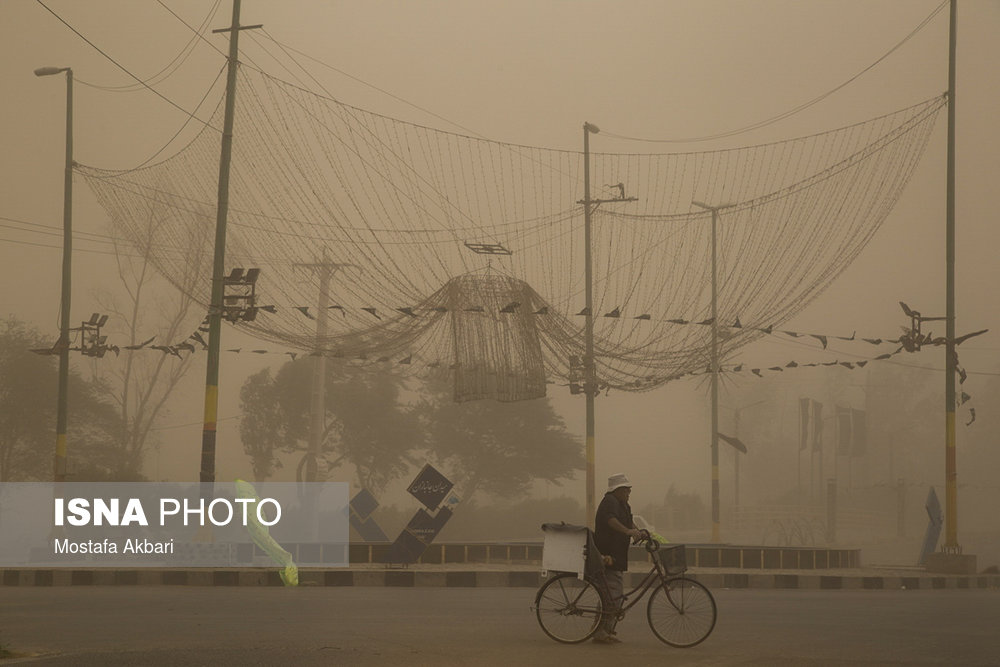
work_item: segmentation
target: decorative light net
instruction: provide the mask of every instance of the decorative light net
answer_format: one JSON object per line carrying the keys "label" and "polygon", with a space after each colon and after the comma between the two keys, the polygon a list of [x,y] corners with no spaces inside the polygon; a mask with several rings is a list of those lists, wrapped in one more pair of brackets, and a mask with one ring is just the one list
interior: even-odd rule
{"label": "decorative light net", "polygon": [[[256,337],[296,349],[420,369],[441,364],[455,369],[457,400],[491,397],[509,401],[544,395],[545,383],[571,380],[570,358],[583,358],[584,258],[583,153],[495,142],[407,123],[349,106],[241,65],[237,91],[226,251],[226,267],[262,267],[256,303],[274,307],[240,326]],[[638,200],[602,202],[593,213],[595,360],[600,387],[643,391],[707,366],[712,327],[676,323],[705,321],[711,313],[711,214],[691,203],[734,204],[720,212],[718,226],[718,306],[722,359],[761,333],[753,329],[779,325],[809,304],[858,255],[892,209],[920,158],[945,99],[939,97],[867,122],[788,141],[708,152],[661,154],[591,153],[592,199],[612,200],[623,194]],[[183,150],[156,165],[121,172],[77,165],[121,236],[149,249],[155,266],[181,289],[180,276],[211,265],[214,244],[220,136],[206,128]],[[316,327],[321,272],[308,267],[321,259],[334,265],[324,326]],[[203,273],[192,296],[208,307],[211,275]],[[210,125],[221,127],[221,104]]]}

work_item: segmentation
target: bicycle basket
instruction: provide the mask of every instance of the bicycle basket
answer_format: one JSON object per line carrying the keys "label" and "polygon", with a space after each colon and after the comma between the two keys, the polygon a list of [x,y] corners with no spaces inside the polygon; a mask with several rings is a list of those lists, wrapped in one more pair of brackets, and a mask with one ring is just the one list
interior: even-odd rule
{"label": "bicycle basket", "polygon": [[657,552],[660,562],[664,570],[667,575],[678,575],[686,571],[687,567],[686,564],[685,545],[661,545]]}

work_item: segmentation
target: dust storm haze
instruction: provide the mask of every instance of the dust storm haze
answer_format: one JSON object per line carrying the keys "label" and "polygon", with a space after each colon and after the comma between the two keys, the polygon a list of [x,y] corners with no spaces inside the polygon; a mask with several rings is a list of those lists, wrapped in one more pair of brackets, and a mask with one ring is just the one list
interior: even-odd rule
{"label": "dust storm haze", "polygon": [[[580,158],[584,121],[600,127],[588,146],[610,165],[622,164],[623,193],[651,207],[650,177],[635,170],[640,154],[692,154],[754,147],[861,124],[941,96],[948,86],[948,13],[937,0],[720,1],[339,3],[244,1],[241,22],[265,27],[241,34],[241,61],[289,85],[389,119],[522,148],[537,164],[560,151]],[[900,194],[871,238],[833,262],[806,306],[782,321],[753,323],[775,328],[727,351],[722,361],[718,431],[745,444],[747,453],[720,444],[722,540],[731,542],[820,543],[828,483],[835,483],[844,527],[837,541],[870,546],[868,559],[915,560],[926,519],[922,504],[931,486],[944,498],[944,346],[879,359],[911,324],[899,301],[931,317],[945,314],[946,107],[939,114]],[[58,334],[65,98],[63,76],[35,77],[39,66],[73,67],[74,87],[74,160],[87,168],[140,171],[186,148],[211,120],[223,92],[226,36],[209,32],[229,24],[229,3],[11,0],[0,4],[0,74],[6,102],[0,107],[0,278],[4,286],[0,314],[16,317],[54,340]],[[967,375],[957,391],[969,397],[956,411],[960,541],[985,564],[1000,562],[999,470],[1000,466],[1000,309],[994,188],[1000,176],[1000,135],[995,128],[1000,92],[995,84],[1000,2],[959,2],[956,111],[956,331],[990,331],[959,346],[959,364]],[[631,505],[665,535],[694,541],[708,540],[711,478],[709,376],[702,371],[644,391],[605,390],[596,399],[596,475],[598,496],[608,475],[625,471],[634,483]],[[79,172],[74,179],[73,325],[121,295],[107,212]],[[225,326],[221,354],[217,478],[253,475],[239,438],[240,388],[254,372],[281,367],[295,348],[253,338]],[[200,354],[157,421],[141,468],[149,479],[186,480],[198,475],[205,367]],[[584,446],[584,401],[559,380],[546,388],[557,414]],[[637,280],[633,289],[649,295],[653,318],[703,318],[680,295]],[[585,500],[583,469],[569,481],[531,484],[531,498]],[[582,253],[574,250],[561,269],[573,276],[570,321],[582,305]],[[583,196],[580,172],[559,175],[560,210],[570,210]],[[596,253],[606,266],[641,248],[616,245],[614,232]],[[406,474],[385,487],[383,503],[405,503]],[[747,284],[746,298],[755,297],[754,276],[722,273],[719,285]],[[104,361],[76,357],[73,366],[86,376]],[[802,431],[803,398],[821,422]],[[273,479],[292,480],[298,460],[288,459]],[[330,479],[357,484],[350,468],[333,468]],[[176,291],[160,279],[156,296],[169,303]],[[595,184],[594,196],[614,197],[606,181]],[[765,258],[773,265],[795,262],[792,253]],[[931,321],[922,330],[943,337],[944,323]],[[675,215],[705,213],[685,202]],[[305,276],[267,264],[291,281]],[[500,501],[484,493],[475,497],[481,506]],[[843,192],[864,192],[864,184],[850,183]],[[152,317],[139,342],[155,334]],[[725,317],[743,313],[737,301]]]}

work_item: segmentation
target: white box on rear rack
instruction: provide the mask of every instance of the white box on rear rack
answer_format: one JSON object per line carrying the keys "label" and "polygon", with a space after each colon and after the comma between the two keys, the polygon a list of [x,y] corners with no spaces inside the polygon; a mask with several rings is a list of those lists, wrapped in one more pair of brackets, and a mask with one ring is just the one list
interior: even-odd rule
{"label": "white box on rear rack", "polygon": [[543,569],[548,571],[573,572],[582,575],[585,570],[587,539],[587,529],[583,527],[564,524],[543,524],[544,537],[542,563]]}

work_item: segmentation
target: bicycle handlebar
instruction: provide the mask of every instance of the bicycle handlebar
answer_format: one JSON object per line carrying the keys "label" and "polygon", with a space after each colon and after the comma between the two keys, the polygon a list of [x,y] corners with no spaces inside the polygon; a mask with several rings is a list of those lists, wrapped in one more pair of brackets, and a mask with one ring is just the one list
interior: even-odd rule
{"label": "bicycle handlebar", "polygon": [[649,531],[644,529],[640,529],[641,536],[636,540],[636,544],[643,542],[645,542],[645,549],[650,553],[654,553],[661,547],[657,540],[653,539]]}

